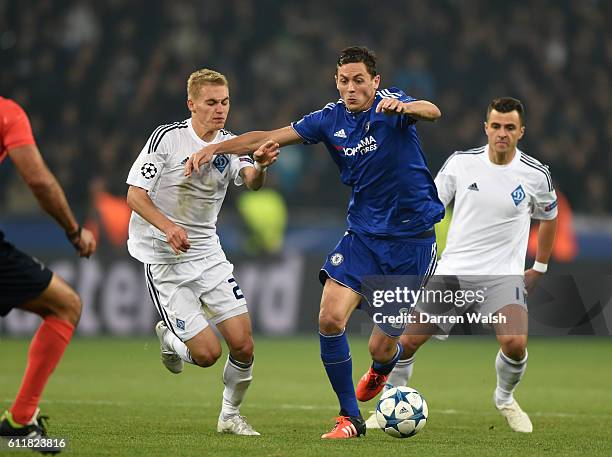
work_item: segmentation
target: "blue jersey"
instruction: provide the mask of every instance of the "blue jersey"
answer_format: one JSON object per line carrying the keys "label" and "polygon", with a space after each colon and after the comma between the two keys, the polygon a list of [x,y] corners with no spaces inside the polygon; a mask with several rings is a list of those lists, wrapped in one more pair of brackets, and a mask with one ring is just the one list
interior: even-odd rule
{"label": "blue jersey", "polygon": [[389,237],[411,237],[430,229],[444,216],[444,207],[438,197],[437,191],[423,154],[413,118],[407,115],[387,115],[374,111],[382,98],[397,98],[405,103],[416,100],[397,88],[390,88],[377,91],[373,106],[364,112],[352,113],[347,110],[342,100],[328,104],[322,109],[307,115],[291,125],[307,144],[324,143],[332,158],[339,168],[342,182],[353,189],[348,209],[348,230],[372,236]]}

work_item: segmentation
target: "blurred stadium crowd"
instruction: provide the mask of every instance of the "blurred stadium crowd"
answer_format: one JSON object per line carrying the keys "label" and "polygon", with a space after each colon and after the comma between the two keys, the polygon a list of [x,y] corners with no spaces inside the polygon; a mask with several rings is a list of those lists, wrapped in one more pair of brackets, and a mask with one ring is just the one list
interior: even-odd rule
{"label": "blurred stadium crowd", "polygon": [[[333,77],[338,51],[348,45],[363,44],[377,51],[383,87],[398,86],[410,94],[436,102],[444,114],[438,123],[419,127],[433,173],[451,152],[484,144],[482,125],[486,106],[495,96],[512,95],[525,101],[527,132],[519,147],[548,164],[558,185],[578,213],[601,214],[611,213],[612,143],[612,23],[612,3],[601,0],[510,2],[481,0],[387,1],[376,8],[362,0],[288,2],[236,0],[216,1],[45,0],[24,2],[0,0],[1,95],[16,99],[28,110],[40,148],[80,215],[87,214],[92,187],[103,187],[117,195],[125,195],[127,170],[156,125],[187,118],[185,80],[193,70],[203,67],[215,68],[229,76],[233,106],[227,127],[235,133],[283,126],[337,98]],[[322,148],[288,147],[271,173],[272,184],[282,191],[290,207],[337,209],[342,218],[347,202],[334,165]],[[0,167],[0,204],[3,214],[26,214],[38,211],[35,201],[24,191],[17,175],[6,166]]]}

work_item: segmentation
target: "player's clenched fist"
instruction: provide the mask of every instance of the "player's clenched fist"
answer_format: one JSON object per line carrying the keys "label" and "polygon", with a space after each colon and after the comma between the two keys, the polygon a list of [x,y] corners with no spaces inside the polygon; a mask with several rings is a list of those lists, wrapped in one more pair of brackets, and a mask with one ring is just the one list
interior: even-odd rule
{"label": "player's clenched fist", "polygon": [[97,244],[94,236],[92,232],[86,229],[82,229],[80,237],[76,246],[75,246],[78,252],[80,257],[84,257],[88,258],[95,252]]}
{"label": "player's clenched fist", "polygon": [[191,155],[187,161],[184,168],[184,176],[190,176],[193,171],[199,174],[200,165],[206,164],[212,160],[215,151],[214,146],[210,145],[203,148],[199,151]]}
{"label": "player's clenched fist", "polygon": [[383,98],[378,104],[376,108],[376,113],[393,114],[402,114],[404,111],[404,103],[397,99],[393,98]]}
{"label": "player's clenched fist", "polygon": [[186,252],[190,247],[190,245],[186,231],[181,227],[175,224],[171,224],[164,230],[168,244],[170,245],[174,252],[178,255],[182,252]]}
{"label": "player's clenched fist", "polygon": [[257,163],[258,162],[261,167],[267,167],[274,163],[278,158],[279,152],[279,145],[276,141],[269,140],[263,144],[254,152],[253,157]]}

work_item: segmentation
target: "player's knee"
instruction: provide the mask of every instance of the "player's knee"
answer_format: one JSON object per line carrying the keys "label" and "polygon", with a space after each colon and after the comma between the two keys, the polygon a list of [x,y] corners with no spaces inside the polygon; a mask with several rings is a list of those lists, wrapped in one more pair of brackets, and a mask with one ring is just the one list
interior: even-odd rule
{"label": "player's knee", "polygon": [[68,287],[62,293],[58,304],[52,305],[50,310],[53,315],[70,323],[75,326],[78,324],[82,310],[82,303],[80,297],[73,289]]}
{"label": "player's knee", "polygon": [[239,361],[247,363],[251,361],[253,357],[254,349],[254,343],[252,338],[246,338],[237,344],[236,344],[231,347],[231,352],[233,357]]}
{"label": "player's knee", "polygon": [[209,367],[215,364],[220,357],[222,352],[220,345],[218,348],[206,349],[199,350],[195,352],[191,351],[191,356],[196,364],[201,367]]}
{"label": "player's knee", "polygon": [[505,336],[501,342],[501,348],[503,353],[508,357],[513,360],[518,361],[524,359],[526,353],[527,339],[527,335],[514,335],[510,336]]}
{"label": "player's knee", "polygon": [[338,313],[325,309],[321,309],[319,316],[319,328],[322,333],[326,335],[330,335],[337,334],[343,331],[346,325],[345,318]]}

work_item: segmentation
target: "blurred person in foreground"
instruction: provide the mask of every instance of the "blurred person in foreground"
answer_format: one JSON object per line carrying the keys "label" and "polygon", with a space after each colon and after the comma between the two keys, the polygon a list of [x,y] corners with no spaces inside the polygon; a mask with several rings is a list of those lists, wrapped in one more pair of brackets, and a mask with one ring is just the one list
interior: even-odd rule
{"label": "blurred person in foreground", "polygon": [[[82,304],[79,296],[67,283],[37,259],[17,249],[4,239],[4,235],[0,230],[0,316],[5,316],[13,309],[19,309],[39,315],[43,320],[32,340],[29,350],[26,370],[17,397],[9,410],[5,411],[0,420],[0,436],[7,437],[41,438],[47,435],[46,416],[41,416],[38,406],[44,389],[51,375],[61,359],[70,341],[80,317]],[[22,107],[12,100],[0,96],[0,162],[9,157],[43,209],[52,216],[65,232],[68,239],[81,257],[89,257],[95,252],[96,242],[91,232],[81,227],[76,220],[60,185],[45,163],[34,139],[29,119]]]}

